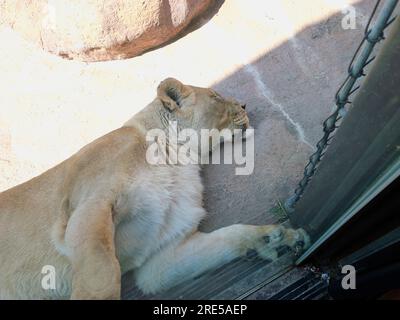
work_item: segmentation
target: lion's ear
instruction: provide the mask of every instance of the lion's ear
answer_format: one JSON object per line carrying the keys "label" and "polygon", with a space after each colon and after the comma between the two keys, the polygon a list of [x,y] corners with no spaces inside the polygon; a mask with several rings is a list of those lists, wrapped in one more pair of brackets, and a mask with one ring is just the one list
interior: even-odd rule
{"label": "lion's ear", "polygon": [[185,88],[185,85],[179,81],[173,78],[167,78],[160,83],[157,89],[157,95],[165,107],[171,111],[173,111],[181,107],[181,103],[182,101]]}

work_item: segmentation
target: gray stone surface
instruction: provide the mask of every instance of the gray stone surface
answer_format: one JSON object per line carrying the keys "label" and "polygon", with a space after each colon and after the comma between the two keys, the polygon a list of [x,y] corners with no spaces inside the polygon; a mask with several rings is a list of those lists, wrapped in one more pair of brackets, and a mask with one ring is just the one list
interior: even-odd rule
{"label": "gray stone surface", "polygon": [[[341,25],[343,15],[340,10],[304,28],[291,38],[247,64],[228,77],[213,86],[223,94],[234,96],[248,104],[249,115],[255,130],[255,168],[253,176],[234,176],[234,165],[209,165],[204,171],[204,180],[207,186],[205,203],[211,217],[203,224],[204,230],[210,230],[227,224],[240,222],[267,223],[275,220],[267,211],[279,200],[285,200],[293,191],[302,175],[304,167],[316,143],[322,136],[322,122],[333,110],[335,92],[345,77],[348,64],[361,38],[369,14],[375,1],[363,1],[355,4],[357,16],[357,29],[344,30]],[[296,10],[293,3],[286,2],[287,16],[294,15]],[[322,4],[314,1],[315,8]],[[266,32],[265,39],[272,35]]]}

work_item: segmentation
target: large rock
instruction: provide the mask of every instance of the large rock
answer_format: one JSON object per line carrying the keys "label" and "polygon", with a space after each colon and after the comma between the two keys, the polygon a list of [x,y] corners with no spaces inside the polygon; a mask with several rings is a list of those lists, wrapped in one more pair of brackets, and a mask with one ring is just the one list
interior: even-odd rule
{"label": "large rock", "polygon": [[40,45],[43,49],[69,59],[77,59],[85,61],[97,61],[130,58],[165,43],[174,38],[196,17],[207,9],[215,0],[126,0],[122,1],[108,0],[36,0],[32,1],[20,0],[0,0],[0,23],[6,23],[19,32],[26,38]]}

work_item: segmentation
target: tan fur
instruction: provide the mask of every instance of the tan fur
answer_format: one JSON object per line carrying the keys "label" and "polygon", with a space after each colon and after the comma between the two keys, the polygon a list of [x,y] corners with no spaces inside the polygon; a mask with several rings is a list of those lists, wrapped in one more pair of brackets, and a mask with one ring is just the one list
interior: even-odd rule
{"label": "tan fur", "polygon": [[[218,230],[210,234],[199,233],[196,228],[206,213],[202,206],[202,186],[197,165],[182,166],[165,165],[155,166],[147,163],[145,155],[148,144],[145,139],[147,131],[154,128],[165,128],[167,119],[177,119],[180,126],[198,130],[205,128],[248,128],[248,118],[237,101],[225,100],[212,90],[184,85],[174,79],[167,79],[159,85],[157,98],[122,127],[92,142],[70,158],[39,176],[0,194],[0,299],[119,299],[121,273],[136,269],[138,286],[145,292],[156,292],[172,286],[189,277],[244,254],[247,249],[253,248],[266,257],[274,258],[271,243],[266,245],[259,241],[278,227],[272,226],[259,227],[238,225]],[[56,271],[56,290],[44,290],[41,285],[43,265],[53,265]],[[285,234],[275,245],[285,243],[293,246],[304,233],[282,229]],[[215,245],[216,237],[221,240],[221,245]],[[202,262],[208,254],[210,262]],[[197,250],[196,257],[192,257],[193,250]]]}

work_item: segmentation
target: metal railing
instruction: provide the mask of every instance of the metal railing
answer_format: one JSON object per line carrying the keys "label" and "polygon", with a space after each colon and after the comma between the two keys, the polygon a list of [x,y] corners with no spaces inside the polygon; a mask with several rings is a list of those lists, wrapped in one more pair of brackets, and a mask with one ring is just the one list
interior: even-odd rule
{"label": "metal railing", "polygon": [[369,20],[365,29],[364,36],[355,53],[350,63],[347,71],[348,75],[336,93],[335,98],[335,111],[323,122],[323,136],[318,142],[316,146],[316,151],[310,156],[309,161],[305,168],[303,177],[294,192],[294,195],[287,199],[285,203],[285,208],[288,213],[293,212],[295,205],[302,196],[326,150],[332,137],[332,133],[339,127],[338,122],[345,116],[346,112],[345,106],[352,103],[349,99],[352,94],[360,88],[360,86],[355,87],[357,80],[365,75],[364,68],[375,59],[375,57],[369,58],[376,44],[384,39],[384,31],[397,17],[390,18],[399,0],[385,0],[375,21],[372,27],[370,28],[371,23],[382,0],[378,0],[370,16]]}

